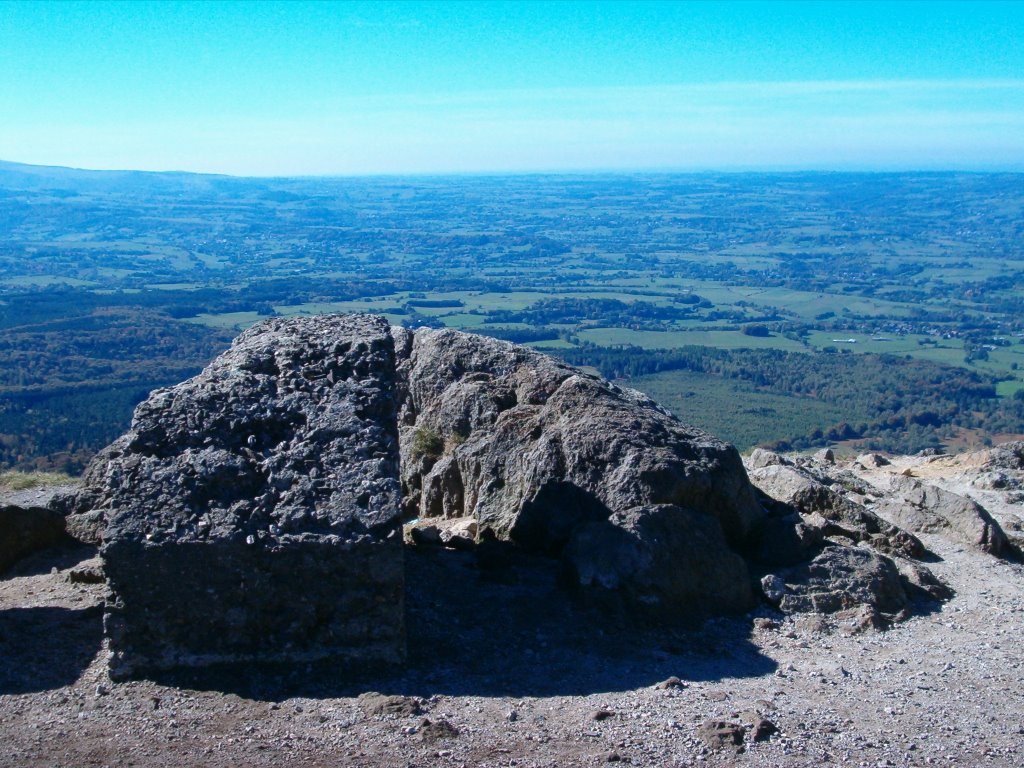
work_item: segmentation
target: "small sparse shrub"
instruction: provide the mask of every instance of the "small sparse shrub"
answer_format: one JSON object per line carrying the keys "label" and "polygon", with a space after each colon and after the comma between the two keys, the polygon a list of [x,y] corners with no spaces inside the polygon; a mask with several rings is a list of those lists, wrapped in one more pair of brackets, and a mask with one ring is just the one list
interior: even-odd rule
{"label": "small sparse shrub", "polygon": [[423,426],[417,428],[414,434],[412,444],[412,454],[415,458],[424,457],[435,459],[441,456],[443,452],[445,443],[439,434],[431,428]]}

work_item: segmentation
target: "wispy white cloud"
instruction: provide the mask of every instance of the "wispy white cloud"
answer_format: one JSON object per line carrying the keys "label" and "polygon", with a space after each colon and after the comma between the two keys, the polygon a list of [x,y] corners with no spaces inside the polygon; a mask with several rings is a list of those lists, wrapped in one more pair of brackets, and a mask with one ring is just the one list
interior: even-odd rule
{"label": "wispy white cloud", "polygon": [[[633,168],[874,168],[1009,167],[1024,169],[1024,79],[753,82],[601,88],[566,88],[324,99],[284,115],[240,115],[200,124],[166,121],[127,120],[111,126],[35,126],[30,137],[0,126],[0,157],[102,167],[178,168],[264,174],[447,172]],[[26,157],[16,151],[18,143],[36,147],[37,157]]]}

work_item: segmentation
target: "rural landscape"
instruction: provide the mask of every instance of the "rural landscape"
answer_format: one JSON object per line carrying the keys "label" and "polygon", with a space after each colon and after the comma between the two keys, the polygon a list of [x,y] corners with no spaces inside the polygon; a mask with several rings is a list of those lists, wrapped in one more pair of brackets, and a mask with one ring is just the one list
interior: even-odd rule
{"label": "rural landscape", "polygon": [[832,768],[1020,768],[1024,763],[1024,26],[1022,1],[777,0],[25,0],[0,3],[0,617],[0,768]]}
{"label": "rural landscape", "polygon": [[796,450],[831,445],[910,452],[991,444],[1024,434],[1024,189],[1017,174],[919,173],[661,174],[255,179],[202,175],[79,171],[0,164],[0,212],[4,234],[0,252],[0,462],[7,467],[78,472],[93,453],[127,428],[132,408],[152,390],[195,374],[241,330],[266,317],[351,312],[379,313],[398,326],[459,328],[536,347],[651,394],[680,417],[748,449],[757,445]]}

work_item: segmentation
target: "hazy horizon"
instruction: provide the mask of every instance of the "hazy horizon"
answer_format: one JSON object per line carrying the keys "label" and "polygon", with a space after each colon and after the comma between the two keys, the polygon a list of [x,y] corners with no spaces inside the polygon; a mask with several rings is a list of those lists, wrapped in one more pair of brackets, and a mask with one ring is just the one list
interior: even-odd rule
{"label": "hazy horizon", "polygon": [[813,171],[1021,171],[1024,166],[1024,7],[1018,3],[461,3],[25,3],[0,4],[0,96],[8,109],[0,131],[0,157],[12,162],[101,170],[181,171],[258,177],[566,173]]}

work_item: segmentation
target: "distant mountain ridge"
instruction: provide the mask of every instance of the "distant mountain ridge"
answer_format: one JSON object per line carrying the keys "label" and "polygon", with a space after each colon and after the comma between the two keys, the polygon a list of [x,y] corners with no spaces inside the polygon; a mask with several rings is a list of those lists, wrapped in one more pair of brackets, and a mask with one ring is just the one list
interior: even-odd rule
{"label": "distant mountain ridge", "polygon": [[58,190],[85,193],[105,192],[162,193],[181,190],[196,191],[206,188],[212,188],[214,183],[234,180],[230,176],[179,171],[95,170],[56,166],[36,165],[0,160],[0,188],[27,191],[49,191]]}

